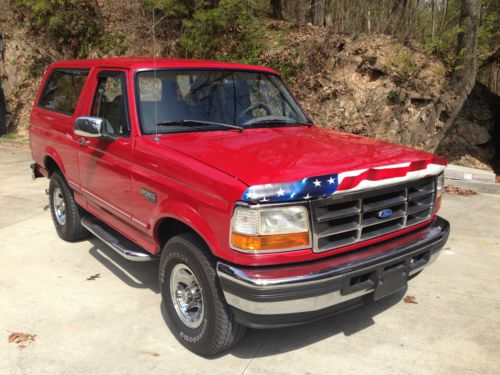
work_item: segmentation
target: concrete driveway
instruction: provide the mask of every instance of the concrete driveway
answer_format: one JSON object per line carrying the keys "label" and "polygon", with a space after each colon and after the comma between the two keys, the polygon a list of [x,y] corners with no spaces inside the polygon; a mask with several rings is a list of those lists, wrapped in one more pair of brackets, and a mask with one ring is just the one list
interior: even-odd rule
{"label": "concrete driveway", "polygon": [[[59,239],[53,229],[45,193],[49,181],[41,179],[32,182],[29,171],[30,155],[26,146],[0,145],[0,374],[135,374],[151,373],[176,374],[269,374],[314,373],[399,374],[500,373],[500,195],[445,196],[441,214],[452,223],[452,235],[441,256],[436,263],[411,282],[405,293],[320,321],[297,327],[274,330],[249,330],[240,345],[214,359],[204,359],[185,350],[168,331],[161,314],[157,280],[157,263],[137,264],[121,259],[96,239],[70,244]],[[18,331],[37,335],[35,340],[22,349],[7,341],[9,333]],[[403,303],[404,295],[414,296],[417,304]],[[86,279],[95,274],[101,275],[93,281]]]}

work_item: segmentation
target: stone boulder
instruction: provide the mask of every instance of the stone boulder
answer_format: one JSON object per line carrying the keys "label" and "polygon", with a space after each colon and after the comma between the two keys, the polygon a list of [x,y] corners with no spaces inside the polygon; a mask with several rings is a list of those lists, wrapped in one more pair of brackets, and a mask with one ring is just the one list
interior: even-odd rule
{"label": "stone boulder", "polygon": [[457,133],[469,143],[473,145],[483,145],[491,140],[491,136],[488,131],[487,128],[480,125],[476,123],[469,121],[461,122],[457,128]]}

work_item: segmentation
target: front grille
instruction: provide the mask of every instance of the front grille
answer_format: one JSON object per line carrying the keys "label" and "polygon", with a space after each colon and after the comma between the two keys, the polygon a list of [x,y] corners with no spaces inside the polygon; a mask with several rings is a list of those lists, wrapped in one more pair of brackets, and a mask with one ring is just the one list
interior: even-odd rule
{"label": "front grille", "polygon": [[[423,179],[393,186],[345,194],[311,201],[313,228],[314,252],[320,252],[341,247],[380,236],[423,222],[431,217],[434,205],[436,181],[436,177],[428,177]],[[392,210],[392,214],[384,218],[380,211],[388,209]]]}

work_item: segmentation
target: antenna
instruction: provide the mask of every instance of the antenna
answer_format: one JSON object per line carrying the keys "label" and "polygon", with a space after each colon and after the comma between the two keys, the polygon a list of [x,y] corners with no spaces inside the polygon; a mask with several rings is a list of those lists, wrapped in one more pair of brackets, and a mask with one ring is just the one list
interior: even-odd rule
{"label": "antenna", "polygon": [[[155,92],[155,88],[157,80],[156,67],[156,47],[155,24],[155,9],[153,6],[153,13],[152,18],[153,22],[152,27],[153,51],[153,69],[154,75],[153,88],[153,93]],[[158,131],[158,119],[157,106],[157,102],[155,99],[154,103],[154,107],[155,131],[155,135],[153,139],[155,142],[159,142]],[[160,96],[160,101],[161,99],[161,94]]]}

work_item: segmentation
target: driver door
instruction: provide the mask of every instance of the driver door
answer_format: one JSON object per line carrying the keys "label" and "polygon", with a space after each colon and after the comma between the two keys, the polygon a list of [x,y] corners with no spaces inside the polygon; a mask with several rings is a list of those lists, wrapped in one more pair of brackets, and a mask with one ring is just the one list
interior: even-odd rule
{"label": "driver door", "polygon": [[130,167],[132,160],[132,144],[130,136],[130,123],[128,109],[126,85],[127,75],[125,70],[99,70],[94,77],[96,87],[89,115],[104,118],[108,121],[107,133],[115,136],[116,140],[112,141],[99,138],[92,138],[80,137],[79,144],[80,179],[83,192],[91,206],[107,215],[114,216],[120,219],[130,219],[132,210],[131,195],[131,178]]}

